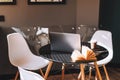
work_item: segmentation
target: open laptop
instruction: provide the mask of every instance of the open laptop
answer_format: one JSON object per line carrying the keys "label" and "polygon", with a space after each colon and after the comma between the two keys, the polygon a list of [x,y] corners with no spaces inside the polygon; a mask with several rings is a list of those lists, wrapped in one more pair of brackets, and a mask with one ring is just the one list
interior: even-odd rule
{"label": "open laptop", "polygon": [[67,52],[71,52],[76,49],[79,50],[80,50],[81,46],[81,43],[80,34],[68,33],[53,32],[52,33],[51,31],[49,35],[50,39],[50,46],[52,51],[60,51]]}

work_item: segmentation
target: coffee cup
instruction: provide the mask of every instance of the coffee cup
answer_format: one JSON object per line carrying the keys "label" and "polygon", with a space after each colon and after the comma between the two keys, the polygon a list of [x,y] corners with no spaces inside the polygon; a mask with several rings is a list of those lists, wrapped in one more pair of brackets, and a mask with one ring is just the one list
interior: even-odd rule
{"label": "coffee cup", "polygon": [[97,41],[91,41],[90,44],[91,49],[94,49],[96,47]]}

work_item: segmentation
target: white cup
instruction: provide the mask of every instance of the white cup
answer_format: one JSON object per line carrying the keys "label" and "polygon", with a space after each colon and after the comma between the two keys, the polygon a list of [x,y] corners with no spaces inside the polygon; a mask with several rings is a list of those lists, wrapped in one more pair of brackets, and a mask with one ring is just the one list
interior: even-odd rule
{"label": "white cup", "polygon": [[92,41],[90,44],[91,49],[94,49],[96,47],[97,41]]}

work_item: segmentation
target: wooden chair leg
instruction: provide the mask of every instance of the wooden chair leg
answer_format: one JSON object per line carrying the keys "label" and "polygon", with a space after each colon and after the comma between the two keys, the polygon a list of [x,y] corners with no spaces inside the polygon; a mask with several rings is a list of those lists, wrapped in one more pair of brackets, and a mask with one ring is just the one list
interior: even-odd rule
{"label": "wooden chair leg", "polygon": [[15,80],[19,79],[18,78],[19,73],[18,70],[14,79]]}
{"label": "wooden chair leg", "polygon": [[92,79],[91,78],[92,72],[92,67],[90,67],[89,70],[89,75],[88,80]]}
{"label": "wooden chair leg", "polygon": [[81,80],[81,70],[78,76],[78,80]]}
{"label": "wooden chair leg", "polygon": [[61,80],[64,80],[65,68],[65,63],[63,63],[62,66],[62,75]]}
{"label": "wooden chair leg", "polygon": [[96,61],[95,60],[94,64],[96,71],[97,77],[98,75],[99,80],[103,80],[102,79],[98,66]]}
{"label": "wooden chair leg", "polygon": [[78,76],[78,80],[85,80],[85,74],[84,70],[85,66],[84,64],[80,64],[80,72]]}
{"label": "wooden chair leg", "polygon": [[98,80],[98,76],[96,72],[95,75],[95,80]]}
{"label": "wooden chair leg", "polygon": [[52,66],[53,62],[51,61],[50,61],[46,71],[45,74],[44,79],[46,80],[48,76]]}
{"label": "wooden chair leg", "polygon": [[41,68],[40,71],[40,72],[43,77],[45,76]]}
{"label": "wooden chair leg", "polygon": [[102,64],[106,77],[107,80],[110,80],[107,70],[104,64],[103,66]]}

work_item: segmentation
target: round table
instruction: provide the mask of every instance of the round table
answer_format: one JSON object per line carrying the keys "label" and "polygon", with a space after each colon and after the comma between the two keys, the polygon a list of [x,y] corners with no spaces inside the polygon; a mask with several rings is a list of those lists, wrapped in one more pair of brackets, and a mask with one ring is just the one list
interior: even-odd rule
{"label": "round table", "polygon": [[[54,62],[57,62],[62,63],[62,80],[64,79],[64,75],[65,65],[68,64],[72,64],[76,63],[72,61],[71,56],[72,52],[68,52],[58,51],[51,51],[50,49],[50,45],[45,45],[47,46],[42,47],[40,51],[40,56],[42,56],[42,57]],[[80,65],[80,67],[82,75],[82,80],[85,80],[84,69],[83,63],[84,64],[91,62],[94,62],[95,67],[98,74],[100,80],[102,80],[101,75],[99,71],[98,66],[95,60],[91,60],[87,61],[81,60],[83,61],[78,61],[77,64],[78,62]],[[106,55],[107,51],[106,49],[102,47],[97,45],[95,49],[93,50],[96,54],[97,58],[101,58],[100,54],[101,55],[103,55],[101,56]],[[82,45],[85,45],[89,47],[91,45],[88,43],[82,43]],[[48,49],[43,49],[46,48]],[[79,79],[79,76],[78,77]]]}

